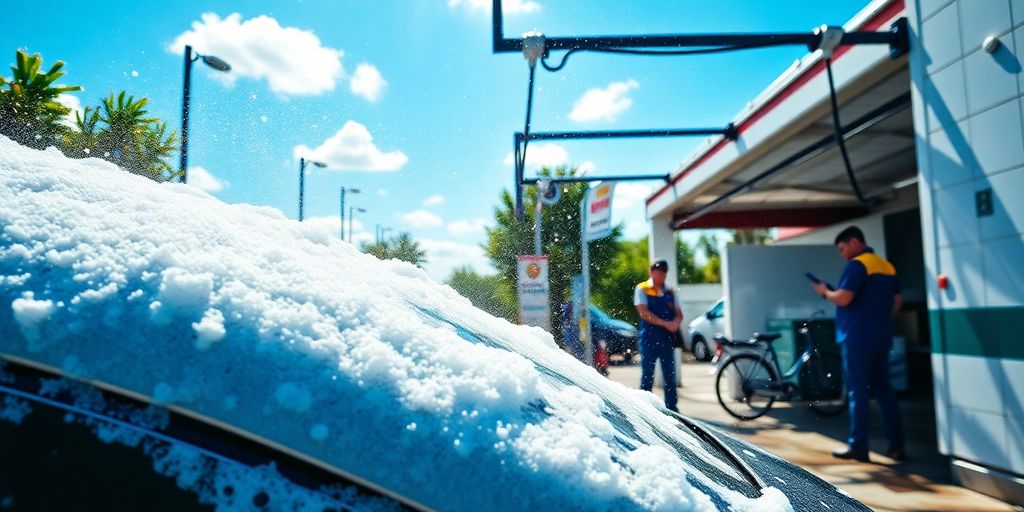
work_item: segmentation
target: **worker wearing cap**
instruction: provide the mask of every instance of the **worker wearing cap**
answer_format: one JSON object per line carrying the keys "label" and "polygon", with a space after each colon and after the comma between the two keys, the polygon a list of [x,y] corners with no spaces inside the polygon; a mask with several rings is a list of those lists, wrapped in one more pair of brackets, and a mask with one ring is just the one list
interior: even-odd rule
{"label": "worker wearing cap", "polygon": [[674,355],[674,337],[679,328],[683,315],[676,301],[674,290],[667,288],[665,282],[668,270],[668,262],[659,258],[651,264],[649,272],[650,279],[637,285],[634,294],[634,300],[640,319],[641,390],[652,391],[656,361],[661,361],[664,384],[665,405],[668,409],[677,412],[676,373]]}

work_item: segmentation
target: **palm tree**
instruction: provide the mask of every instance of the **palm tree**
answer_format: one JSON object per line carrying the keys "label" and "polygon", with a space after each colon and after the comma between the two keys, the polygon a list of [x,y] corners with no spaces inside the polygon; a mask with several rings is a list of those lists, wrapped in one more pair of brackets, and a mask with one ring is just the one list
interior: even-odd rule
{"label": "palm tree", "polygon": [[70,112],[69,108],[59,103],[56,99],[63,93],[82,90],[80,86],[54,86],[53,83],[65,74],[61,70],[64,65],[63,61],[58,61],[45,73],[39,72],[43,58],[37,53],[30,57],[26,51],[19,49],[16,54],[16,66],[12,66],[13,76],[10,80],[0,75],[0,133],[23,145],[41,149],[57,142],[67,129],[62,123],[63,118]]}
{"label": "palm tree", "polygon": [[99,119],[107,125],[97,135],[97,149],[103,157],[132,173],[142,175],[158,181],[170,179],[173,175],[173,169],[163,160],[177,149],[176,143],[178,139],[173,131],[168,135],[166,125],[155,118],[146,117],[147,112],[144,108],[148,102],[147,97],[136,100],[122,91],[115,97],[113,93],[103,99]]}
{"label": "palm tree", "polygon": [[411,263],[419,267],[426,263],[426,252],[420,248],[418,242],[414,240],[408,232],[403,232],[395,237],[374,243],[365,243],[362,248],[365,253],[373,255],[382,260],[393,259],[397,259]]}

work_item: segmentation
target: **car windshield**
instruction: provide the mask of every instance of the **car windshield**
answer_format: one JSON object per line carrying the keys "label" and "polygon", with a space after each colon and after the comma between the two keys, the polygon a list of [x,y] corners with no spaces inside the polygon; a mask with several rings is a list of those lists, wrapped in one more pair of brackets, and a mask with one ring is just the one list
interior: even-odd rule
{"label": "car windshield", "polygon": [[[539,493],[547,503],[582,504],[581,491],[602,481],[602,503],[609,492],[640,508],[645,490],[669,468],[677,487],[669,499],[684,503],[748,503],[785,499],[771,489],[761,492],[721,452],[662,411],[654,396],[613,383],[558,349],[547,332],[515,326],[482,312],[408,263],[374,259],[312,227],[288,221],[272,210],[225,204],[188,186],[156,183],[112,170],[103,162],[70,160],[54,150],[39,152],[0,138],[0,222],[5,227],[0,238],[0,301],[10,306],[0,310],[0,353],[32,360],[79,378],[98,381],[231,425],[300,452],[421,504],[461,508],[493,501],[490,471],[502,467],[503,480],[532,490],[504,495],[502,508],[519,508]],[[432,485],[418,485],[419,475],[431,475]]]}

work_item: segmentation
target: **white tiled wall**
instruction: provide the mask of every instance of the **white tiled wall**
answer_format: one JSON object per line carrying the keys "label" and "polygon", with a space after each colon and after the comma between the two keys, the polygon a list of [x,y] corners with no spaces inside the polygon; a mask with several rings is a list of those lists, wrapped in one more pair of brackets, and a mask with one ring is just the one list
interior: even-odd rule
{"label": "white tiled wall", "polygon": [[1010,469],[1010,458],[1006,445],[1006,422],[1003,416],[952,408],[950,416],[952,427],[951,436],[953,452],[956,456],[974,461],[983,461],[985,465],[1006,469]]}
{"label": "white tiled wall", "polygon": [[[985,274],[993,277],[985,281],[985,302],[987,307],[999,307],[1014,306],[1024,303],[1024,274],[1021,270],[1024,260],[1024,237],[1018,235],[998,240],[984,245],[983,260],[982,264],[985,270]],[[1020,333],[1005,333],[1009,337],[1020,338]]]}
{"label": "white tiled wall", "polygon": [[[1024,421],[1024,361],[1003,359],[1001,363],[1006,380],[1004,392],[1005,402],[1005,411],[1008,417],[1020,423]],[[1023,443],[1024,439],[1020,439]]]}
{"label": "white tiled wall", "polygon": [[1024,166],[993,176],[987,180],[993,191],[993,198],[994,210],[993,215],[980,218],[980,233],[982,241],[987,242],[1020,234],[1024,231]]}
{"label": "white tiled wall", "polygon": [[1015,58],[1013,34],[1008,33],[1000,38],[1002,46],[995,54],[990,54],[984,51],[976,51],[968,55],[963,61],[964,77],[966,81],[966,100],[968,112],[973,115],[1014,98],[1018,92],[1017,77],[1020,64]]}
{"label": "white tiled wall", "polygon": [[1009,469],[1018,474],[1024,474],[1024,420],[1019,420],[1008,418],[1006,421],[1006,426],[1007,442],[1009,450]]}
{"label": "white tiled wall", "polygon": [[[928,73],[932,73],[948,65],[962,55],[960,33],[958,21],[958,5],[954,3],[945,7],[925,22],[922,29],[923,36],[923,46],[925,50]],[[931,33],[944,35],[942,37],[930,38],[926,35]]]}
{"label": "white tiled wall", "polygon": [[957,3],[959,7],[959,16],[963,49],[964,53],[968,53],[981,46],[982,41],[989,35],[999,35],[1009,32],[1012,26],[1010,7],[1008,0],[959,0]]}
{"label": "white tiled wall", "polygon": [[1024,164],[1024,143],[1022,139],[1020,105],[1017,99],[969,117],[968,123],[971,136],[971,146],[979,168],[987,176]]}
{"label": "white tiled wall", "polygon": [[956,409],[995,415],[1000,417],[1004,416],[1004,395],[1006,380],[1001,360],[981,357],[961,356],[949,356],[947,363],[949,394],[951,406]]}
{"label": "white tiled wall", "polygon": [[[931,83],[934,88],[936,101],[929,102],[929,130],[933,132],[944,128],[943,124],[963,120],[967,114],[966,92],[965,87],[964,62],[956,61],[951,65],[936,72],[931,77]],[[935,108],[941,106],[953,120],[947,119],[945,113],[941,116],[936,114]]]}
{"label": "white tiled wall", "polygon": [[[912,42],[911,71],[915,104],[915,131],[919,147],[917,151],[921,182],[920,193],[930,309],[987,308],[1024,305],[1024,99],[1024,0],[915,0],[906,2],[912,33],[919,38]],[[935,396],[940,449],[945,453],[1024,475],[1024,361],[933,353]],[[978,218],[976,208],[976,191],[992,189],[994,214]],[[1001,48],[991,55],[979,48],[987,36],[999,37]],[[940,291],[931,277],[940,272],[949,275],[951,287]]]}

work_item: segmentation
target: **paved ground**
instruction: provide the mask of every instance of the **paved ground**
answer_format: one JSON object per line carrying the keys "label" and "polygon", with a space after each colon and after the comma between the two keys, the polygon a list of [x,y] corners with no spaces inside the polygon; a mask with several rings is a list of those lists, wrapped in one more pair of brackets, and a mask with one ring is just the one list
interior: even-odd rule
{"label": "paved ground", "polygon": [[[872,452],[872,463],[859,463],[842,461],[831,457],[831,450],[844,447],[849,417],[845,414],[832,418],[819,418],[806,407],[778,402],[767,415],[753,421],[737,422],[722,409],[714,394],[711,365],[690,360],[683,364],[683,386],[680,390],[679,408],[684,415],[703,420],[803,467],[814,474],[848,492],[869,507],[883,511],[1019,511],[1023,509],[954,485],[951,478],[948,458],[937,452],[934,416],[931,403],[901,402],[901,411],[908,440],[909,461],[899,464],[877,453]],[[630,387],[639,387],[640,366],[634,365],[612,365],[609,377]],[[876,409],[873,413],[873,430],[878,436],[872,438],[872,447],[882,451],[886,447]]]}

